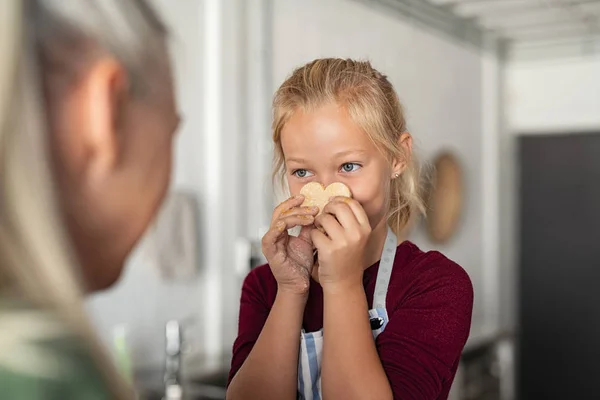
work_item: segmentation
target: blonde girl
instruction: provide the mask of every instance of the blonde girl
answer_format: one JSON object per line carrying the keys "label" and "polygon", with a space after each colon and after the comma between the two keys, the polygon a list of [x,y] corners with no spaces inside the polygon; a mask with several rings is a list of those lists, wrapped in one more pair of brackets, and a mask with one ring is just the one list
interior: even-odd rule
{"label": "blonde girl", "polygon": [[[399,399],[430,400],[447,398],[470,327],[473,297],[470,279],[462,268],[438,252],[424,252],[401,236],[406,224],[423,210],[419,192],[419,169],[412,151],[412,141],[397,94],[388,79],[366,62],[341,59],[318,59],[296,70],[276,92],[273,104],[273,133],[276,175],[283,178],[293,196],[275,208],[270,231],[263,237],[263,250],[269,264],[254,269],[245,280],[242,292],[238,338],[234,346],[228,398],[233,399]],[[315,181],[327,186],[340,181],[350,188],[353,198],[335,198],[321,210],[301,207],[304,198],[298,194],[304,184]],[[302,226],[299,236],[289,236],[287,229]]]}

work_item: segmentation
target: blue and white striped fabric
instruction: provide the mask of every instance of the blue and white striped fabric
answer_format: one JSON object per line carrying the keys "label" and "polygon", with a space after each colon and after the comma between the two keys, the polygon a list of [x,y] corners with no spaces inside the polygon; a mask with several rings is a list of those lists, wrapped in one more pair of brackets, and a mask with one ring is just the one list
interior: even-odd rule
{"label": "blue and white striped fabric", "polygon": [[315,332],[307,333],[303,329],[300,349],[298,375],[298,387],[300,399],[317,400],[321,400],[321,372],[323,341],[323,329]]}
{"label": "blue and white striped fabric", "polygon": [[[308,400],[322,400],[321,379],[321,371],[323,348],[323,329],[315,332],[306,332],[302,329],[301,336],[298,369],[298,398]],[[374,339],[384,331],[389,321],[388,314],[385,306],[385,302],[397,246],[397,237],[389,228],[382,254],[377,277],[373,301],[373,308],[369,310],[369,318]]]}

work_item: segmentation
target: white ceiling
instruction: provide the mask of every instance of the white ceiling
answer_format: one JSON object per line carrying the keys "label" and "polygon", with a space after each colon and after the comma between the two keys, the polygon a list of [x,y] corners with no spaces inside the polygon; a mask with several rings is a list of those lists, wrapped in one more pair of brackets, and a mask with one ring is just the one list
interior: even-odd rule
{"label": "white ceiling", "polygon": [[507,39],[510,45],[509,50],[513,55],[526,54],[530,55],[548,53],[559,51],[578,54],[582,52],[600,54],[600,0],[427,0],[431,3],[473,23],[488,31],[502,38]]}

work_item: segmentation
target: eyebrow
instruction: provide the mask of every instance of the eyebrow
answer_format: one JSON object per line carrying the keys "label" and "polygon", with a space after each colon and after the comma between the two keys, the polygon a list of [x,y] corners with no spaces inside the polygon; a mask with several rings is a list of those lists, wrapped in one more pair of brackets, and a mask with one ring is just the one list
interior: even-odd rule
{"label": "eyebrow", "polygon": [[[335,159],[340,158],[351,155],[365,155],[367,152],[364,150],[346,150],[334,154],[333,157]],[[287,162],[293,162],[301,164],[305,164],[308,162],[304,159],[300,158],[291,157],[284,160]]]}
{"label": "eyebrow", "polygon": [[347,151],[342,151],[335,154],[334,157],[340,158],[341,157],[351,155],[363,155],[367,153],[365,150],[345,150]]}
{"label": "eyebrow", "polygon": [[306,163],[306,160],[299,158],[286,158],[285,161],[288,162],[293,162],[303,164],[301,163]]}

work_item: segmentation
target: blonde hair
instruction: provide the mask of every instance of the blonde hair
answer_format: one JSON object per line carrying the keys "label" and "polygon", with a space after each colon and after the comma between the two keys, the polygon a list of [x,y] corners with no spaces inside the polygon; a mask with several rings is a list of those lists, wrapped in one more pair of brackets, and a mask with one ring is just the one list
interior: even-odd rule
{"label": "blonde hair", "polygon": [[295,70],[276,92],[273,102],[273,140],[275,145],[273,178],[281,177],[281,184],[285,178],[285,160],[281,143],[281,134],[284,126],[297,109],[313,110],[326,104],[334,102],[346,108],[354,122],[362,129],[389,160],[399,159],[406,161],[406,168],[400,177],[391,181],[390,206],[387,222],[398,236],[413,217],[425,211],[420,192],[420,168],[415,156],[406,152],[399,142],[400,135],[407,132],[406,123],[401,103],[392,85],[386,77],[371,66],[370,62],[347,59],[326,58],[315,60]]}
{"label": "blonde hair", "polygon": [[[164,27],[144,0],[3,0],[0,4],[0,48],[3,52],[0,63],[0,300],[15,297],[37,308],[40,312],[10,306],[0,308],[0,367],[38,376],[55,376],[56,372],[51,370],[60,354],[45,359],[26,359],[33,354],[44,355],[26,342],[34,337],[46,339],[62,335],[76,335],[82,339],[116,400],[133,398],[133,391],[123,380],[102,345],[84,310],[81,271],[74,258],[58,207],[49,147],[46,99],[44,89],[44,76],[62,74],[70,80],[86,58],[99,51],[114,55],[126,68],[136,89],[149,80],[144,68],[149,57],[164,57]],[[19,360],[14,354],[17,349],[30,351]],[[49,314],[57,316],[62,328],[47,318]],[[37,334],[24,334],[31,325],[36,327]]]}

